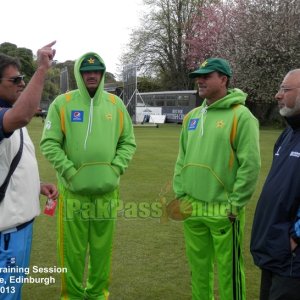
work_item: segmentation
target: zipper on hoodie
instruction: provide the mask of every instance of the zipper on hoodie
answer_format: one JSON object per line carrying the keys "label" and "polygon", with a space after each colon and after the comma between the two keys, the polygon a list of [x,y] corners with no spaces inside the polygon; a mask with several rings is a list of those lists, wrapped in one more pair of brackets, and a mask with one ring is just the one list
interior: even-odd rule
{"label": "zipper on hoodie", "polygon": [[88,125],[85,139],[84,146],[84,150],[86,150],[88,137],[90,134],[92,130],[93,116],[93,98],[91,98],[90,101],[90,107],[89,114]]}
{"label": "zipper on hoodie", "polygon": [[207,104],[206,106],[202,107],[200,111],[200,115],[201,129],[201,136],[203,136],[204,132],[204,116],[206,115],[208,106]]}

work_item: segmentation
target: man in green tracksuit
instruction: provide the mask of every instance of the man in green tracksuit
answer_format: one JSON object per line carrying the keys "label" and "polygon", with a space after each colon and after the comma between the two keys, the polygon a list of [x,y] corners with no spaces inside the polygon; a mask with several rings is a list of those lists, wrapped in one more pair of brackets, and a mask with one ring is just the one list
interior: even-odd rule
{"label": "man in green tracksuit", "polygon": [[[50,161],[56,170],[60,195],[59,199],[58,222],[58,248],[61,267],[67,268],[67,272],[62,274],[62,282],[61,299],[86,299],[101,300],[108,299],[108,292],[113,234],[115,226],[116,212],[119,196],[119,178],[124,172],[135,151],[136,147],[131,119],[121,99],[104,91],[105,64],[98,54],[91,52],[82,56],[75,62],[74,71],[78,89],[59,95],[50,106],[41,141],[41,149],[46,158]],[[86,286],[83,285],[85,262],[87,250],[89,250],[89,261],[87,281]]]}
{"label": "man in green tracksuit", "polygon": [[213,278],[213,272],[214,259],[217,263],[220,300],[245,299],[245,278],[243,266],[242,249],[245,209],[245,205],[250,199],[254,191],[260,168],[259,135],[258,121],[244,105],[247,95],[239,89],[228,89],[229,79],[232,74],[231,68],[226,60],[218,58],[210,58],[201,64],[200,68],[190,74],[190,78],[196,78],[200,97],[204,99],[203,104],[186,115],[183,122],[178,157],[175,167],[174,180],[173,185],[176,198],[180,200],[183,215],[190,211],[184,222],[184,230],[187,256],[192,273],[192,290],[193,300],[209,300],[214,299]]}

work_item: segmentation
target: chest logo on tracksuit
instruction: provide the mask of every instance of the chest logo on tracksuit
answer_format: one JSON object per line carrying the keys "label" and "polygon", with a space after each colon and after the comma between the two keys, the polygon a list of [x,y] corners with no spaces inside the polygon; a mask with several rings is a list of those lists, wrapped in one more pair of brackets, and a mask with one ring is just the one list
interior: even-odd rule
{"label": "chest logo on tracksuit", "polygon": [[220,120],[216,122],[216,128],[223,128],[225,125],[224,121],[222,120]]}
{"label": "chest logo on tracksuit", "polygon": [[191,119],[189,122],[188,130],[195,130],[197,127],[199,120],[199,118],[195,118],[197,119]]}
{"label": "chest logo on tracksuit", "polygon": [[106,115],[105,113],[105,118],[108,120],[112,120],[112,114],[111,113],[107,113]]}
{"label": "chest logo on tracksuit", "polygon": [[71,122],[83,122],[84,112],[85,111],[73,110],[71,113]]}

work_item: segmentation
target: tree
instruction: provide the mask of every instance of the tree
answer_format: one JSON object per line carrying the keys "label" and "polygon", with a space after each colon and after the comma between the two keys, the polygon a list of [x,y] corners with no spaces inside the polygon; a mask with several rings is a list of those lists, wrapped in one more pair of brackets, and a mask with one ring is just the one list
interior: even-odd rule
{"label": "tree", "polygon": [[105,75],[105,83],[116,83],[116,79],[114,74],[110,72],[106,72]]}
{"label": "tree", "polygon": [[[37,64],[34,58],[32,50],[25,48],[21,47],[19,48],[14,44],[7,42],[0,44],[0,52],[13,57],[17,57],[20,61],[21,65],[21,73],[25,75],[25,82],[29,82],[30,79],[35,71]],[[59,92],[59,71],[57,68],[53,68],[48,71],[47,79],[44,86],[42,97],[42,102],[47,103],[43,106],[47,106],[56,96]]]}
{"label": "tree", "polygon": [[142,74],[146,76],[156,76],[165,90],[178,90],[191,88],[192,84],[187,75],[190,70],[187,63],[187,52],[188,48],[185,41],[192,24],[191,18],[194,14],[197,7],[212,1],[200,0],[144,0],[147,13],[144,14],[141,26],[133,31],[131,35],[128,51],[122,55],[122,64],[135,63]]}
{"label": "tree", "polygon": [[163,89],[160,83],[157,79],[149,77],[143,76],[145,77],[138,77],[137,82],[137,88],[140,93],[145,92],[150,92],[159,91],[163,90]]}
{"label": "tree", "polygon": [[233,84],[248,93],[248,104],[263,124],[273,117],[273,113],[276,108],[274,97],[280,82],[287,71],[294,68],[299,68],[300,54],[300,46],[299,42],[300,36],[300,1],[278,0],[228,0],[217,3],[212,6],[199,6],[198,10],[193,19],[192,31],[187,41],[190,45],[190,50],[188,54],[188,62],[192,65],[196,62],[195,58],[205,59],[205,55],[214,56],[220,56],[226,58],[230,61],[234,71]]}
{"label": "tree", "polygon": [[0,52],[13,57],[17,57],[20,61],[21,65],[21,71],[25,76],[26,74],[25,81],[27,81],[30,79],[33,74],[35,69],[32,50],[25,48],[19,48],[14,44],[6,42],[1,44],[0,45]]}
{"label": "tree", "polygon": [[275,0],[244,0],[242,1],[236,1],[236,17],[238,17],[236,30],[239,38],[236,42],[235,64],[236,74],[236,84],[248,93],[248,103],[252,106],[254,111],[262,123],[267,123],[270,119],[274,115],[280,120],[278,113],[273,113],[277,108],[277,104],[274,98],[280,83],[284,75],[291,69],[299,67],[300,53],[300,47],[299,43],[300,35],[300,8],[299,1]]}
{"label": "tree", "polygon": [[47,109],[50,104],[60,92],[60,69],[56,67],[49,69],[47,75],[47,79],[45,83],[42,96],[42,101],[41,101],[44,105]]}
{"label": "tree", "polygon": [[[198,6],[198,7],[191,19],[192,23],[188,32],[187,33],[185,42],[188,46],[187,57],[187,63],[190,69],[196,68],[206,59],[214,56],[218,56],[225,49],[220,50],[220,40],[222,37],[227,24],[224,24],[224,18],[228,12],[224,12],[224,7],[219,3],[210,3],[210,4]],[[226,55],[222,54],[221,57],[226,58]]]}

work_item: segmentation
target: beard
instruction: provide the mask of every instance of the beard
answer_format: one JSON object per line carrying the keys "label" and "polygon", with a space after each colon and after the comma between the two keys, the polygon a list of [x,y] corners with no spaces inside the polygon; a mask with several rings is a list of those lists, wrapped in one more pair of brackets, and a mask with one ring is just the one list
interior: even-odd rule
{"label": "beard", "polygon": [[296,114],[299,114],[300,110],[300,97],[299,95],[296,99],[294,107],[290,108],[285,106],[280,109],[279,112],[281,116],[286,117],[290,117]]}

